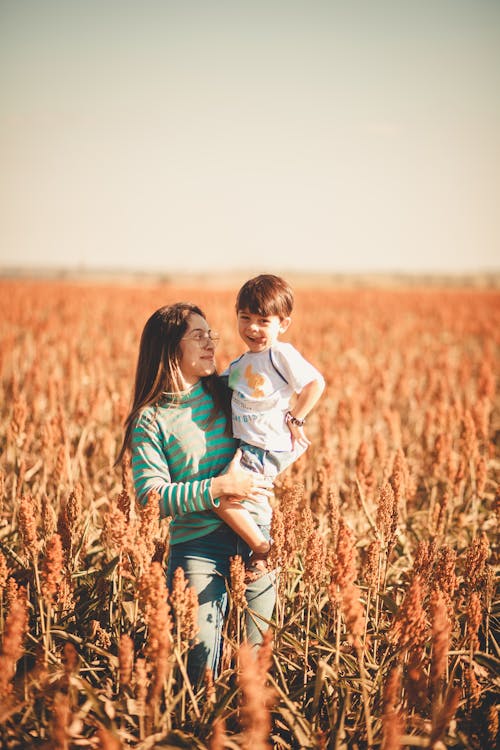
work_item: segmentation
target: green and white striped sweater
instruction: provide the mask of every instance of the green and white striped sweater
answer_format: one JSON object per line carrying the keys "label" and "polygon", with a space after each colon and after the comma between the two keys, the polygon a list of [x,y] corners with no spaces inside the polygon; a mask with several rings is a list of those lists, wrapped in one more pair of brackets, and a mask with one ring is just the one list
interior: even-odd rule
{"label": "green and white striped sweater", "polygon": [[226,418],[221,414],[207,427],[213,405],[212,397],[204,390],[201,381],[190,389],[180,394],[166,394],[158,404],[145,407],[135,421],[131,439],[132,469],[136,493],[140,504],[146,502],[149,491],[154,490],[160,494],[160,517],[172,517],[170,528],[170,543],[174,544],[196,538],[211,532],[222,523],[212,510],[213,506],[209,490],[210,478],[221,474],[232,458],[236,448],[236,441],[225,434]]}

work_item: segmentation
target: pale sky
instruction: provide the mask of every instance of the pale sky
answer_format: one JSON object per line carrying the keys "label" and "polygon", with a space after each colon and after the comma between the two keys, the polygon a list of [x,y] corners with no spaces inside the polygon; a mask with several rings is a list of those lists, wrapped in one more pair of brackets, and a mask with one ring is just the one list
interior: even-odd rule
{"label": "pale sky", "polygon": [[0,0],[0,270],[15,267],[109,268],[166,272],[224,270],[370,272],[464,272],[500,270],[500,2],[496,0],[246,0],[135,0]]}

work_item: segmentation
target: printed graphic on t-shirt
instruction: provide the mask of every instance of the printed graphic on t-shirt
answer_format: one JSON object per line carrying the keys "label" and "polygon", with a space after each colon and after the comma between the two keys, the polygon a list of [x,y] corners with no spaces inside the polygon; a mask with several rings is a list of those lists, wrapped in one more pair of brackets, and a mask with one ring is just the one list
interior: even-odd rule
{"label": "printed graphic on t-shirt", "polygon": [[244,372],[244,376],[247,383],[250,389],[250,395],[255,398],[262,398],[266,395],[262,387],[263,387],[265,383],[265,378],[259,373],[254,371],[251,364],[248,364]]}

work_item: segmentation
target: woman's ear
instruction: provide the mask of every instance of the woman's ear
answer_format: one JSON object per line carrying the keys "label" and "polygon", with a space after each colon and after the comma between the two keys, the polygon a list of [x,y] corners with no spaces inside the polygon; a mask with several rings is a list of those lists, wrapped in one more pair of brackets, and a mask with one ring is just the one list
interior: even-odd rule
{"label": "woman's ear", "polygon": [[281,334],[285,333],[288,328],[292,322],[291,317],[286,317],[281,319],[280,324],[279,330]]}

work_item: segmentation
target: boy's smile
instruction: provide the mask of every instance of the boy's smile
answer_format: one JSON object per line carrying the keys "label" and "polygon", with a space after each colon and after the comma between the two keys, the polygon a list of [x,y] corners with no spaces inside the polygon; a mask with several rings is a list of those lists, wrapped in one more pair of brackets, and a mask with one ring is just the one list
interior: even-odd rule
{"label": "boy's smile", "polygon": [[251,352],[255,353],[264,351],[274,345],[278,339],[279,335],[286,331],[291,321],[289,317],[281,319],[278,315],[270,315],[266,316],[252,313],[247,310],[239,310],[237,314],[238,326],[238,331],[241,338],[246,344]]}

